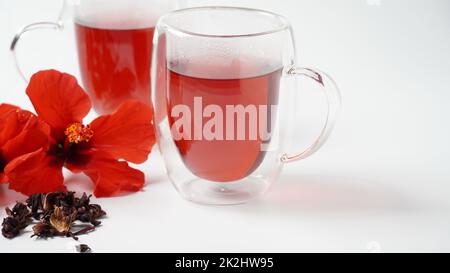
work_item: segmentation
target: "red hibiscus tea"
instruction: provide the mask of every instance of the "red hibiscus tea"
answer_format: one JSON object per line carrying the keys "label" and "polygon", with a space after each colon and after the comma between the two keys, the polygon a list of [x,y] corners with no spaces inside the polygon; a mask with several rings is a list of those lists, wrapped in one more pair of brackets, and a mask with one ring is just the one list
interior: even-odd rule
{"label": "red hibiscus tea", "polygon": [[[249,69],[240,64],[236,63],[226,68],[214,64],[202,65],[173,65],[167,72],[167,99],[169,123],[175,143],[185,165],[193,174],[204,179],[217,182],[227,182],[239,180],[251,174],[263,161],[265,153],[261,146],[271,140],[266,138],[258,132],[265,131],[270,131],[272,106],[277,105],[281,73],[281,69],[256,66],[252,71],[251,76],[242,77],[244,71]],[[187,106],[191,113],[185,113],[179,114],[177,110],[180,105]],[[244,109],[249,110],[256,109],[253,116],[248,112],[238,112]],[[244,119],[239,120],[239,113],[243,114]],[[206,136],[208,132],[213,132],[213,136]],[[186,123],[178,122],[184,118]],[[255,128],[258,133],[254,134]]]}
{"label": "red hibiscus tea", "polygon": [[110,28],[102,28],[84,25],[80,23],[75,23],[79,60],[82,79],[85,88],[89,94],[92,100],[96,111],[100,114],[110,113],[114,111],[121,102],[128,99],[136,99],[150,105],[150,73],[152,50],[152,42],[154,31],[154,27],[135,28],[122,28],[118,29]]}

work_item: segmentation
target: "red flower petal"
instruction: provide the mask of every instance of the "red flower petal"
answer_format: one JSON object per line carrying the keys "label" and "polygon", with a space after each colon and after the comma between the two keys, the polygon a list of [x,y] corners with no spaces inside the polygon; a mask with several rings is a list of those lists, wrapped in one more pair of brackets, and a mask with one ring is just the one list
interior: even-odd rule
{"label": "red flower petal", "polygon": [[22,131],[28,120],[24,118],[23,119],[24,115],[19,115],[17,111],[21,110],[17,110],[15,111],[11,111],[7,113],[6,112],[0,121],[0,147],[2,146],[8,141],[12,138],[16,136]]}
{"label": "red flower petal", "polygon": [[56,191],[66,191],[66,188],[63,183],[62,162],[53,157],[47,155],[47,153],[42,149],[37,151],[20,157],[9,163],[5,169],[5,173],[9,180],[9,188],[24,194],[29,195],[37,193],[46,193]]}
{"label": "red flower petal", "polygon": [[0,184],[3,183],[7,183],[8,181],[6,175],[3,174],[5,173],[0,172]]}
{"label": "red flower petal", "polygon": [[153,123],[152,119],[153,113],[151,108],[143,103],[132,100],[121,104],[114,114],[99,117],[92,122],[90,126],[94,133],[93,137],[90,142],[92,148],[106,152],[110,154],[116,159],[123,159],[137,164],[145,162],[155,142],[155,137]]}
{"label": "red flower petal", "polygon": [[[64,165],[64,167],[65,167],[73,173],[80,173],[88,169],[92,157],[98,156],[96,151],[89,148],[79,148],[69,156],[71,157],[67,159]],[[112,158],[112,156],[108,156],[108,158]]]}
{"label": "red flower petal", "polygon": [[22,129],[16,136],[12,137],[2,146],[0,151],[3,159],[8,162],[22,155],[33,152],[41,148],[47,148],[49,143],[50,128],[43,122],[34,115],[29,112],[21,110],[22,111],[13,112],[8,119],[8,121],[18,122],[17,127],[22,127]]}
{"label": "red flower petal", "polygon": [[52,127],[52,136],[59,140],[64,139],[64,131],[67,126],[73,123],[77,122],[81,123],[83,118],[87,115],[91,108],[91,104],[87,95],[84,91],[78,84],[76,78],[68,74],[62,73],[55,70],[49,70],[36,73],[32,77],[26,91],[38,115]]}
{"label": "red flower petal", "polygon": [[145,182],[145,175],[140,171],[133,168],[129,167],[127,162],[114,160],[106,154],[98,154],[92,158],[88,166],[88,169],[83,172],[92,179],[94,183],[94,195],[97,197],[110,197],[125,192],[135,192],[141,190]]}
{"label": "red flower petal", "polygon": [[16,111],[20,109],[19,107],[13,105],[7,104],[0,104],[0,118],[3,118],[10,113]]}

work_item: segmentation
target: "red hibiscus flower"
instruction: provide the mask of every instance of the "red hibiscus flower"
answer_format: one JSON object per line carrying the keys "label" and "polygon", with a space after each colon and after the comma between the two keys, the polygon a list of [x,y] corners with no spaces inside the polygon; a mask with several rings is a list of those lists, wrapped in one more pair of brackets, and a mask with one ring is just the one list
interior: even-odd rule
{"label": "red hibiscus flower", "polygon": [[145,162],[155,142],[154,131],[152,123],[152,111],[150,107],[140,102],[131,100],[123,103],[113,114],[98,117],[88,125],[84,125],[82,120],[87,115],[91,108],[91,104],[87,95],[79,85],[74,77],[54,70],[37,72],[31,79],[26,91],[39,117],[49,125],[50,129],[48,136],[50,143],[47,149],[40,149],[21,157],[14,165],[5,167],[5,172],[10,180],[10,188],[22,193],[29,195],[34,193],[66,190],[63,181],[62,167],[66,167],[74,173],[84,172],[94,183],[94,195],[98,197],[112,196],[127,191],[138,191],[143,187],[145,179],[142,172],[128,166],[127,161],[138,164]]}
{"label": "red hibiscus flower", "polygon": [[17,159],[26,154],[36,151],[39,149],[44,149],[48,147],[48,136],[50,129],[45,123],[40,120],[33,114],[29,112],[12,105],[6,104],[0,104],[0,184],[10,180],[4,173],[5,168],[13,166],[18,163]]}

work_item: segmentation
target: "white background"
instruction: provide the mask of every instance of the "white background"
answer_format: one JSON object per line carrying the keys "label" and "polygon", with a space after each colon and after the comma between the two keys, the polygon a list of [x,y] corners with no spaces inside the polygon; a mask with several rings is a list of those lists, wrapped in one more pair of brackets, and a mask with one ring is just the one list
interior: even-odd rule
{"label": "white background", "polygon": [[[141,168],[146,171],[148,183],[143,192],[116,198],[97,200],[110,214],[98,231],[80,238],[96,251],[289,251],[450,251],[450,97],[450,2],[446,0],[341,0],[294,0],[272,1],[243,1],[189,1],[195,4],[236,4],[272,10],[286,16],[292,23],[298,43],[300,64],[320,68],[333,76],[342,90],[344,107],[336,129],[325,147],[309,159],[286,166],[280,179],[266,196],[245,205],[229,207],[208,207],[189,203],[179,197],[164,174],[163,164],[156,150]],[[56,19],[61,5],[59,0],[0,0],[0,102],[10,102],[32,110],[24,92],[25,86],[16,72],[8,49],[10,41],[16,30],[27,23]],[[28,35],[20,48],[20,61],[28,66],[28,72],[41,68],[55,67],[76,73],[78,69],[71,62],[75,55],[72,33],[54,35],[50,30]],[[73,252],[75,243],[69,239],[31,240],[29,231],[23,236],[10,241],[0,237],[0,252]],[[2,185],[0,189],[0,216],[4,216],[4,207],[25,198]],[[70,189],[91,191],[91,185],[82,177],[72,177],[68,183]],[[301,125],[313,125],[321,122],[309,120]]]}

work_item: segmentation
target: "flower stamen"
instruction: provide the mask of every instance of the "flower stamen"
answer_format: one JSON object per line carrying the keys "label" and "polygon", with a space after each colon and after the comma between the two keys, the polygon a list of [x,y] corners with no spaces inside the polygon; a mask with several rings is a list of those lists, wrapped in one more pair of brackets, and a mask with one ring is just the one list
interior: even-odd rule
{"label": "flower stamen", "polygon": [[91,138],[92,138],[94,134],[93,130],[89,127],[89,125],[86,126],[80,123],[73,123],[67,127],[65,131],[65,135],[67,136],[67,140],[71,143],[77,144],[81,142],[89,142]]}

